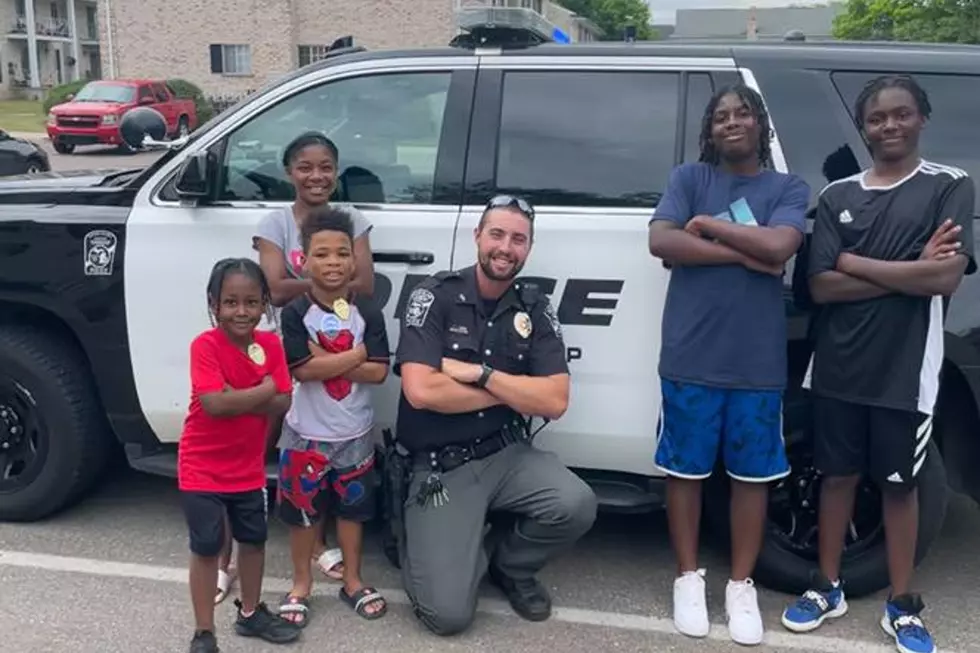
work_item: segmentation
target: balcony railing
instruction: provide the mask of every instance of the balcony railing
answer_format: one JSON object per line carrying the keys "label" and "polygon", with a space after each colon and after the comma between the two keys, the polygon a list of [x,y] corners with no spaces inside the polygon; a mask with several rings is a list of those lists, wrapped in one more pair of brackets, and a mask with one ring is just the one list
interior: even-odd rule
{"label": "balcony railing", "polygon": [[[63,38],[67,38],[71,37],[68,20],[59,18],[39,18],[34,21],[35,25],[34,33],[39,36],[43,36]],[[28,34],[28,23],[25,16],[16,16],[10,30],[10,34]]]}

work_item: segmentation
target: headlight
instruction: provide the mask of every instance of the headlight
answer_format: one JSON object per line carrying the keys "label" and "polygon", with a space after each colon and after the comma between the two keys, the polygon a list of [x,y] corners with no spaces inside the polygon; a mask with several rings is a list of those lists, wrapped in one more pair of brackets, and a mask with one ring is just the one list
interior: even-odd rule
{"label": "headlight", "polygon": [[56,125],[57,121],[55,114],[51,113],[50,112],[47,116],[47,124],[52,126]]}
{"label": "headlight", "polygon": [[114,114],[111,114],[102,116],[102,125],[109,125],[116,124],[118,120],[118,116]]}

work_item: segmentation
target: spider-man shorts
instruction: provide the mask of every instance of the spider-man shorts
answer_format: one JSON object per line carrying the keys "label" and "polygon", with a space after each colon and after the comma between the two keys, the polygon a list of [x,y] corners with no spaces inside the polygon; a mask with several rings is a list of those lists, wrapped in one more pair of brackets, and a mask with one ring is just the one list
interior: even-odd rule
{"label": "spider-man shorts", "polygon": [[369,433],[358,438],[339,442],[325,442],[301,439],[281,451],[279,464],[277,510],[280,519],[289,526],[309,527],[320,521],[331,507],[339,520],[363,523],[371,520],[375,517],[377,479],[374,441]]}

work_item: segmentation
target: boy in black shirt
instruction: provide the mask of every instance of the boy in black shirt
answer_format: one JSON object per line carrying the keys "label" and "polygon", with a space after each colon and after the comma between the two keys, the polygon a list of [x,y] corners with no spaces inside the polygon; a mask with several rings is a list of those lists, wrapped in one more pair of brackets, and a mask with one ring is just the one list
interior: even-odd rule
{"label": "boy in black shirt", "polygon": [[963,275],[975,272],[972,225],[975,195],[973,182],[963,170],[923,160],[918,149],[919,135],[932,110],[926,92],[908,76],[887,76],[870,81],[856,102],[855,116],[873,154],[873,168],[829,184],[820,195],[812,240],[808,274],[812,297],[821,307],[817,319],[814,354],[803,386],[812,389],[814,404],[815,462],[824,476],[820,501],[820,576],[814,586],[783,613],[783,625],[794,632],[807,632],[848,611],[839,578],[843,544],[860,476],[868,472],[882,490],[891,592],[880,624],[903,653],[933,653],[935,646],[919,615],[924,606],[919,595],[909,593],[919,524],[916,480],[927,455],[943,357],[943,323],[946,298],[955,292]]}

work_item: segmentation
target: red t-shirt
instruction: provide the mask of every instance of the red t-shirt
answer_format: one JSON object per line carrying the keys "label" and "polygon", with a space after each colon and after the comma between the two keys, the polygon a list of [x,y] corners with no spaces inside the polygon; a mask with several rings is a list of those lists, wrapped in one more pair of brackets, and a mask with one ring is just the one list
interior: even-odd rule
{"label": "red t-shirt", "polygon": [[199,335],[191,344],[191,402],[179,444],[178,463],[178,485],[182,491],[233,493],[253,491],[266,487],[265,458],[268,416],[256,414],[246,414],[229,418],[216,418],[209,415],[202,408],[199,397],[204,394],[222,391],[226,384],[237,391],[258,386],[267,374],[273,378],[280,393],[291,393],[292,384],[282,343],[275,333],[258,330],[254,331],[254,340],[265,350],[266,360],[260,365],[255,363],[229,339],[223,330],[216,328]]}

